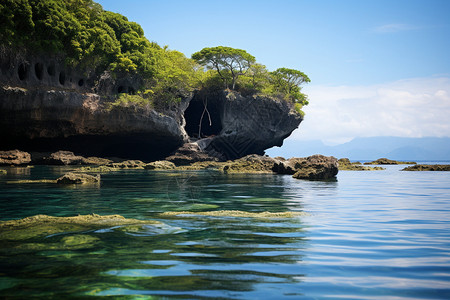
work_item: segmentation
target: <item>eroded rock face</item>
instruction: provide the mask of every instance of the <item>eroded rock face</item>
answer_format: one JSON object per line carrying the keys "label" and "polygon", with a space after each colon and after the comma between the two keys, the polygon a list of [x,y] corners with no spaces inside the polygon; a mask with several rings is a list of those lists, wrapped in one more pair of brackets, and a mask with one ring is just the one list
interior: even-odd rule
{"label": "eroded rock face", "polygon": [[200,151],[191,152],[195,161],[214,158],[221,160],[235,159],[251,154],[264,154],[264,150],[274,146],[281,146],[284,140],[302,122],[302,117],[285,101],[259,96],[244,96],[228,90],[212,92],[204,91],[196,93],[195,97],[183,99],[179,105],[170,111],[157,111],[149,107],[123,106],[112,106],[108,104],[120,93],[134,94],[142,83],[138,75],[112,77],[106,72],[98,74],[91,70],[71,69],[64,64],[64,58],[27,56],[0,53],[0,150],[19,149],[30,152],[46,152],[50,153],[61,150],[73,152],[77,156],[117,157],[127,159],[140,159],[146,161],[161,160],[171,155],[180,147],[194,140]]}
{"label": "eroded rock face", "polygon": [[294,111],[286,101],[260,96],[250,96],[244,97],[238,93],[230,91],[221,91],[212,94],[202,93],[195,95],[185,113],[187,133],[192,137],[200,138],[197,143],[201,149],[209,154],[222,160],[236,159],[251,154],[263,155],[265,150],[274,146],[281,146],[283,142],[302,121],[301,115]]}
{"label": "eroded rock face", "polygon": [[85,156],[135,158],[153,160],[164,158],[188,140],[184,128],[183,112],[189,100],[184,100],[175,111],[161,113],[149,108],[129,107],[115,107],[111,109],[108,104],[119,93],[134,93],[141,83],[138,77],[113,78],[106,73],[97,76],[92,71],[71,69],[63,64],[63,60],[55,57],[46,58],[0,53],[0,150],[19,149],[30,152],[54,152],[60,150],[67,150]]}

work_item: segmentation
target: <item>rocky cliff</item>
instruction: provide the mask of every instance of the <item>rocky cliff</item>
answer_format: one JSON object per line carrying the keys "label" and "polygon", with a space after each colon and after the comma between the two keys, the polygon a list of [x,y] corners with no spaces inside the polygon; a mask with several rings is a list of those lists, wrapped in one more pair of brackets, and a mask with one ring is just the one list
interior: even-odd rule
{"label": "rocky cliff", "polygon": [[251,154],[264,154],[264,150],[276,146],[281,146],[284,139],[290,135],[293,130],[297,128],[302,120],[301,116],[293,110],[286,101],[256,95],[244,97],[241,94],[227,90],[212,93],[202,92],[196,94],[191,101],[185,113],[187,133],[192,137],[201,138],[196,142],[203,151],[222,160],[236,159]]}
{"label": "rocky cliff", "polygon": [[139,78],[119,77],[113,78],[106,73],[98,75],[88,71],[67,68],[60,57],[28,57],[17,55],[2,55],[0,63],[0,150],[20,149],[26,151],[47,151],[68,150],[82,155],[108,157],[112,156],[153,160],[164,158],[189,141],[197,143],[200,149],[210,155],[223,160],[238,158],[252,153],[263,154],[265,149],[274,146],[281,146],[283,141],[303,120],[285,101],[259,96],[244,97],[238,93],[229,91],[199,92],[188,98],[182,100],[177,107],[169,111],[157,111],[151,108],[134,106],[127,107],[121,106],[112,108],[107,104],[119,93],[135,93],[139,86]]}

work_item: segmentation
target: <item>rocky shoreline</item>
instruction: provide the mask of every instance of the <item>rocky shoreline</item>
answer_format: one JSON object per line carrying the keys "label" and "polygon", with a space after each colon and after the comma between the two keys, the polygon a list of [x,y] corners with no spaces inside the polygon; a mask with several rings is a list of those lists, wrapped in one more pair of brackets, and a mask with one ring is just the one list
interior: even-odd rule
{"label": "rocky shoreline", "polygon": [[36,153],[32,154],[18,150],[0,151],[0,166],[58,165],[63,166],[81,166],[75,173],[81,174],[79,178],[75,178],[73,174],[66,174],[66,178],[56,179],[60,183],[83,183],[88,182],[93,183],[98,182],[94,179],[84,177],[83,173],[90,174],[97,174],[125,169],[170,170],[197,170],[212,169],[227,174],[243,173],[258,174],[288,174],[298,179],[317,180],[327,180],[334,179],[338,172],[338,162],[336,158],[319,155],[315,155],[304,158],[295,158],[287,159],[280,157],[274,158],[253,154],[234,160],[220,161],[200,151],[194,152],[197,154],[180,153],[169,156],[166,160],[155,161],[147,163],[139,160],[125,160],[90,157],[86,158],[69,151],[60,151],[53,153]]}
{"label": "rocky shoreline", "polygon": [[[133,169],[163,171],[172,170],[176,171],[199,170],[214,170],[226,174],[242,173],[247,174],[273,174],[292,175],[293,178],[309,180],[334,180],[339,171],[369,171],[386,170],[379,166],[371,167],[363,165],[410,164],[414,165],[401,170],[404,171],[450,171],[450,165],[421,165],[414,162],[399,162],[383,158],[368,163],[352,162],[347,158],[342,158],[338,160],[332,156],[314,155],[307,157],[286,159],[282,157],[271,158],[273,157],[252,154],[233,160],[220,161],[217,157],[210,156],[199,148],[195,143],[187,143],[169,156],[164,160],[145,162],[138,160],[125,160],[118,158],[83,157],[68,151],[60,151],[52,153],[30,153],[18,150],[0,151],[0,166],[19,167],[29,167],[35,165],[79,166],[79,168],[54,180],[31,180],[19,181],[10,183],[28,183],[40,182],[64,184],[100,184],[100,174],[127,169]],[[0,175],[8,174],[6,170],[0,168]]]}

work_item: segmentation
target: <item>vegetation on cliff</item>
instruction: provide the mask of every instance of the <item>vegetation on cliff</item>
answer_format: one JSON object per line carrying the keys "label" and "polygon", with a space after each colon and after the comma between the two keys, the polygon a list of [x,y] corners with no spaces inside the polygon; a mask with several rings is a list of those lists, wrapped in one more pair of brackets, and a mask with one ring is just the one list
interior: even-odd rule
{"label": "vegetation on cliff", "polygon": [[258,93],[284,99],[292,103],[298,111],[308,103],[307,97],[301,91],[301,84],[309,82],[309,78],[301,71],[285,68],[280,68],[273,72],[269,72],[266,67],[256,62],[256,58],[244,50],[221,46],[203,49],[193,54],[191,59],[185,57],[182,53],[162,47],[146,38],[140,25],[117,13],[106,11],[98,4],[91,0],[4,0],[0,5],[0,39],[3,52],[8,48],[24,50],[35,55],[46,54],[59,55],[66,58],[66,63],[70,66],[92,71],[99,75],[105,71],[111,73],[113,77],[138,76],[143,80],[141,86],[125,91],[137,97],[128,97],[118,96],[115,106],[124,106],[135,105],[167,108],[195,90],[205,88],[230,88],[246,94]]}
{"label": "vegetation on cliff", "polygon": [[270,73],[265,66],[256,62],[256,58],[244,50],[229,47],[217,46],[219,47],[204,48],[200,51],[192,54],[192,59],[205,67],[212,72],[206,72],[207,84],[210,87],[222,83],[224,88],[229,88],[246,93],[259,93],[285,99],[294,104],[298,112],[303,106],[308,104],[307,96],[301,92],[301,84],[310,82],[309,77],[301,71],[287,68],[280,68]]}

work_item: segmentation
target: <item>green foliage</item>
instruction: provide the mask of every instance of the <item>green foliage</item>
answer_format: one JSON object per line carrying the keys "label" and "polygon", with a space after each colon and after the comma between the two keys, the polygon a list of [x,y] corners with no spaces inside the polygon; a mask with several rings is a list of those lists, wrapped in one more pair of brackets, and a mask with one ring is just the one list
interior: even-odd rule
{"label": "green foliage", "polygon": [[311,82],[307,75],[302,72],[301,71],[287,68],[279,68],[271,73],[271,78],[272,84],[276,91],[282,93],[290,100],[295,103],[299,103],[302,105],[307,105],[308,101],[307,96],[301,92],[300,84]]}
{"label": "green foliage", "polygon": [[64,53],[67,57],[67,62],[72,65],[80,64],[101,70],[110,69],[115,72],[134,73],[139,72],[145,77],[151,78],[155,72],[155,52],[160,51],[160,47],[150,42],[145,38],[143,30],[137,23],[131,22],[124,16],[103,10],[101,6],[91,0],[5,0],[0,6],[0,15],[1,19],[0,34],[1,40],[9,46],[24,47],[34,52],[57,53]]}
{"label": "green foliage", "polygon": [[154,100],[156,105],[161,108],[170,108],[181,101],[181,99],[186,97],[199,86],[203,73],[200,67],[192,60],[187,58],[180,52],[172,50],[168,50],[167,47],[158,52],[158,54],[155,66],[157,71],[150,84],[151,89],[147,90],[147,94]]}
{"label": "green foliage", "polygon": [[108,103],[107,109],[110,110],[117,109],[125,107],[128,108],[132,108],[136,109],[141,108],[145,108],[149,109],[153,107],[153,104],[151,100],[147,98],[145,98],[141,95],[131,95],[124,93],[122,93],[118,95],[117,99],[113,102]]}
{"label": "green foliage", "polygon": [[219,47],[205,48],[200,51],[192,54],[192,59],[205,66],[211,69],[215,69],[223,81],[227,89],[228,87],[229,77],[231,74],[232,89],[234,89],[237,80],[240,75],[244,75],[255,61],[255,57],[246,52],[245,50],[228,47],[218,46]]}
{"label": "green foliage", "polygon": [[171,109],[196,89],[216,89],[231,88],[246,94],[260,93],[284,99],[294,104],[297,110],[301,112],[301,107],[308,104],[307,96],[301,92],[301,85],[311,81],[303,72],[282,67],[270,73],[265,66],[256,62],[255,57],[243,50],[224,46],[205,48],[193,54],[191,60],[179,52],[162,48],[155,43],[149,42],[139,24],[129,21],[125,16],[104,10],[100,5],[91,0],[1,0],[0,5],[0,42],[4,48],[25,49],[35,54],[44,53],[62,54],[70,65],[85,67],[99,74],[106,70],[110,71],[114,77],[120,77],[138,74],[144,84],[140,87],[135,87],[139,95],[120,95],[110,107],[135,106]]}
{"label": "green foliage", "polygon": [[299,113],[303,118],[305,114],[303,110],[302,111],[303,105],[300,103],[295,103],[294,106],[295,111]]}

